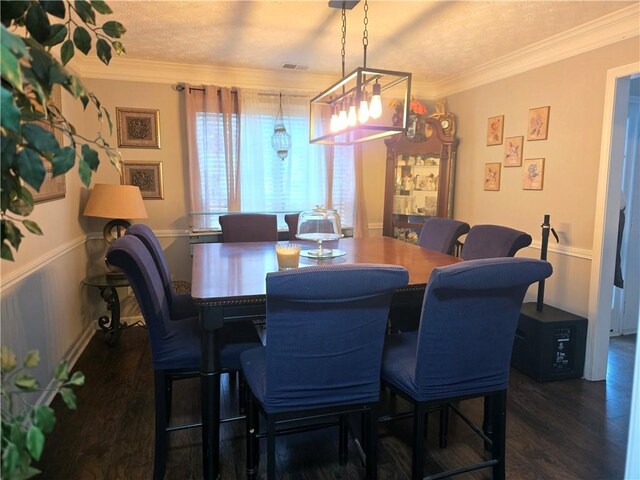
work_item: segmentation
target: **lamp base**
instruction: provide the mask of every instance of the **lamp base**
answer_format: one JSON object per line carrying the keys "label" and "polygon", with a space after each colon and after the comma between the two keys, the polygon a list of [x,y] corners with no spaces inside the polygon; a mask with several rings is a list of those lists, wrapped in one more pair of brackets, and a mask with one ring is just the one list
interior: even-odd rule
{"label": "lamp base", "polygon": [[108,244],[112,244],[116,239],[121,237],[129,226],[132,224],[126,220],[120,219],[115,219],[108,222],[103,229],[103,233],[105,240]]}

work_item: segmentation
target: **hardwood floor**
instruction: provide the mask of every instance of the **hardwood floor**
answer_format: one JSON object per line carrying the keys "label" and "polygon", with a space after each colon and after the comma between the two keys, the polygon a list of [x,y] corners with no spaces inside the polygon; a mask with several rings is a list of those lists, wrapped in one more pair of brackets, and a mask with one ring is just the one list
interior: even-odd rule
{"label": "hardwood floor", "polygon": [[[623,478],[629,417],[635,341],[635,335],[615,338],[611,342],[607,382],[588,382],[579,379],[539,384],[512,368],[507,415],[507,479],[586,479],[611,480]],[[87,384],[78,389],[78,410],[70,413],[57,398],[53,404],[58,420],[55,430],[46,442],[44,455],[38,465],[46,479],[148,479],[152,477],[153,451],[153,386],[150,354],[145,328],[137,327],[124,331],[118,345],[110,349],[103,342],[101,333],[96,333],[75,368],[85,372]],[[362,479],[363,469],[352,444],[347,467],[338,465],[337,430],[330,429],[277,438],[277,470],[281,479]],[[433,473],[478,460],[483,456],[482,443],[455,415],[451,419],[448,448],[437,447],[437,413],[430,422],[426,472]],[[410,479],[410,420],[383,425],[379,430],[378,474],[380,479]],[[167,462],[167,479],[200,479],[201,473],[200,428],[172,433]],[[221,451],[222,479],[244,479],[244,437],[243,424],[225,424],[221,431]],[[197,378],[177,382],[174,388],[174,422],[196,421],[199,416],[199,384]],[[236,388],[225,376],[223,383],[223,411],[233,411],[237,407]],[[473,400],[461,403],[462,410],[479,422],[482,415],[482,402]],[[490,479],[490,473],[481,471],[460,476],[465,479]],[[265,466],[264,456],[261,460],[261,475]]]}

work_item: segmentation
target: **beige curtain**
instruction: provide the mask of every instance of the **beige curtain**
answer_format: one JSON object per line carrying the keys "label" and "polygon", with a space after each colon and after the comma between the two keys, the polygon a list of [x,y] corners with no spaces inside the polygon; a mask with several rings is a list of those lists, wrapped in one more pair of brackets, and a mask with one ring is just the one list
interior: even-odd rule
{"label": "beige curtain", "polygon": [[354,204],[354,237],[359,238],[369,236],[367,211],[366,210],[363,175],[364,168],[363,153],[363,149],[361,143],[355,146],[354,163],[355,183],[356,194]]}
{"label": "beige curtain", "polygon": [[[228,211],[240,211],[239,138],[240,131],[238,94],[230,89],[216,86],[193,86],[186,84],[185,89],[185,105],[190,191],[190,208],[192,215],[192,225],[196,227],[206,227],[206,220],[202,220],[211,209],[228,209]],[[225,175],[226,199],[214,198],[220,193],[218,188],[206,188],[210,184],[220,179],[203,178],[207,169],[201,162],[218,154],[221,142],[224,148],[226,170]]]}

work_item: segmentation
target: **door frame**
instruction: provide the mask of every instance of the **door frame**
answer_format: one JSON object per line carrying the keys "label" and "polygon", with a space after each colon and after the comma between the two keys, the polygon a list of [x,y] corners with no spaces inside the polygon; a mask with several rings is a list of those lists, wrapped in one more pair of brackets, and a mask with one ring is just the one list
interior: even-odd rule
{"label": "door frame", "polygon": [[640,73],[640,62],[630,64],[608,70],[606,82],[603,117],[603,125],[594,227],[588,310],[589,325],[587,339],[584,376],[587,380],[598,381],[606,378],[612,300],[615,257],[617,244],[617,228],[619,216],[620,196],[628,99],[628,84],[632,75]]}

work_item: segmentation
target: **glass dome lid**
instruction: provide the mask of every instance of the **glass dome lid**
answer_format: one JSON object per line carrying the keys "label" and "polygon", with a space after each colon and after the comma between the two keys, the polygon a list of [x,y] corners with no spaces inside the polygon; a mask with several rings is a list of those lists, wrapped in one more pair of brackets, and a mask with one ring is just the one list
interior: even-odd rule
{"label": "glass dome lid", "polygon": [[343,236],[341,226],[339,214],[334,210],[329,210],[317,205],[315,209],[303,212],[299,215],[297,232],[296,237],[299,239],[317,242],[317,248],[310,250],[303,250],[300,255],[313,258],[329,258],[343,255],[347,252],[330,248],[324,248],[322,242],[327,241],[338,240]]}

